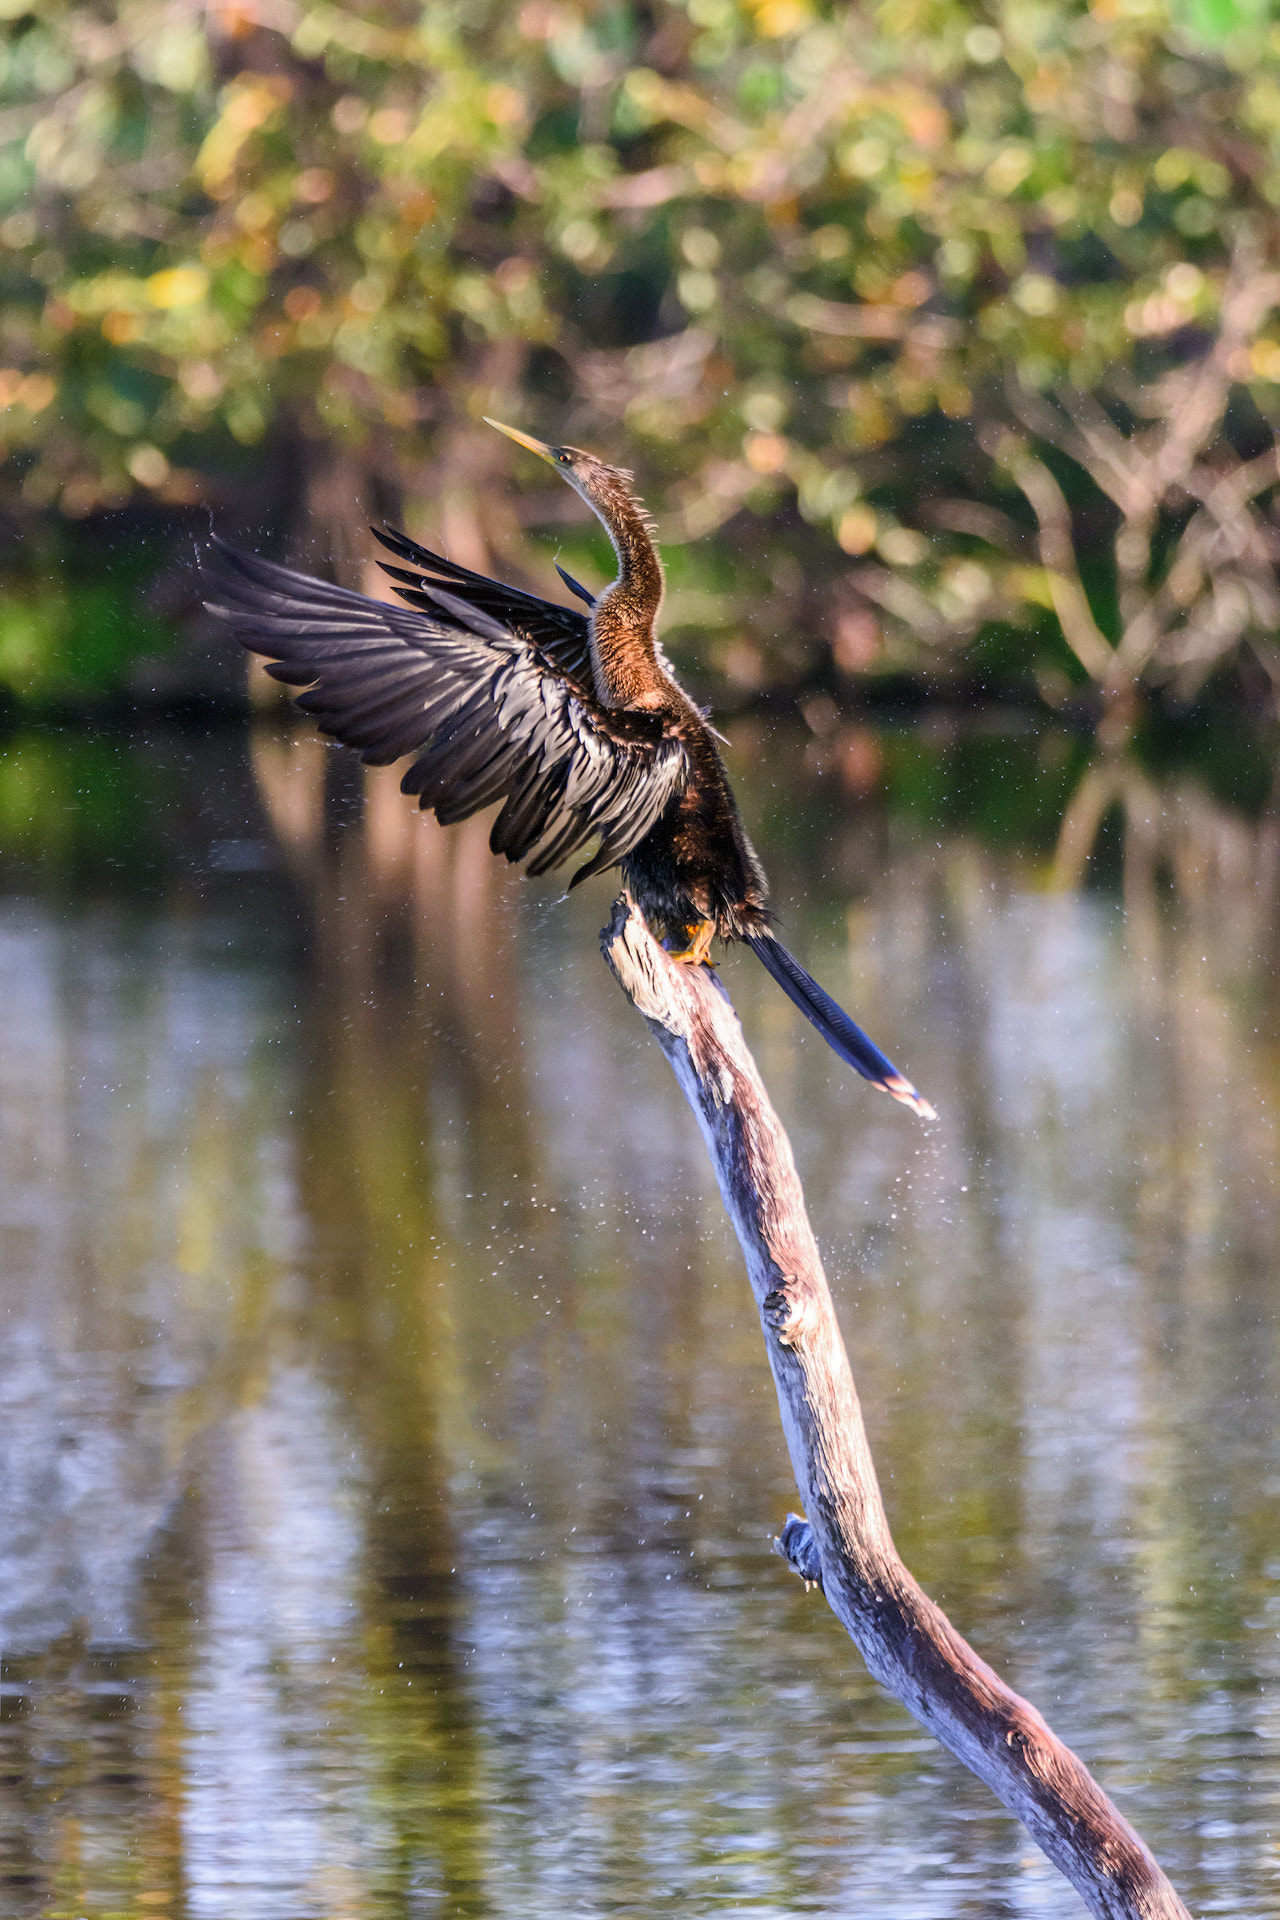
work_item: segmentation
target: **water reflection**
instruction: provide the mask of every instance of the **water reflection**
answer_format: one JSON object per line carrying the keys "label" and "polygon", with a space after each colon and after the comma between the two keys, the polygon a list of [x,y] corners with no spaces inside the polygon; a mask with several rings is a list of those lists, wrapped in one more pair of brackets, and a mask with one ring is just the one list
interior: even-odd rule
{"label": "water reflection", "polygon": [[[320,746],[266,730],[254,737],[19,738],[0,767],[2,1236],[0,1872],[13,1915],[301,1916],[867,1912],[888,1916],[1070,1915],[1082,1909],[1013,1824],[866,1679],[839,1631],[768,1550],[793,1494],[752,1308],[687,1109],[595,954],[608,887],[563,903],[490,859],[480,829],[442,831]],[[945,1124],[931,1137],[843,1073],[747,959],[724,969],[794,1140],[842,1308],[896,1532],[907,1560],[975,1641],[1097,1767],[1200,1912],[1274,1912],[1280,1779],[1280,1422],[1277,1418],[1273,815],[1234,807],[1189,776],[1082,767],[1068,741],[847,733],[834,724],[810,744],[744,731],[733,751],[791,940],[938,1102]]]}

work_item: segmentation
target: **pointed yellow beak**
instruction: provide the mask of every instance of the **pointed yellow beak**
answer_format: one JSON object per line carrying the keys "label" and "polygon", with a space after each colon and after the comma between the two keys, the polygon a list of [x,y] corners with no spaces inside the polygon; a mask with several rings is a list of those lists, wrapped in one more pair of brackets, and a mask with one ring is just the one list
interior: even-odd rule
{"label": "pointed yellow beak", "polygon": [[487,416],[483,416],[484,421],[521,446],[532,452],[550,464],[558,466],[555,456],[549,447],[526,433],[492,419]]}

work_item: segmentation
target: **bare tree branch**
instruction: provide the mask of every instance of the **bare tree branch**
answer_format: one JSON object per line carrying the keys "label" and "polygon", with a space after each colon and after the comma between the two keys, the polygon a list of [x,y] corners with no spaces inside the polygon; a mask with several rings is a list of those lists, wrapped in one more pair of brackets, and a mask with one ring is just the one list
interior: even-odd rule
{"label": "bare tree branch", "polygon": [[724,1201],[740,1241],[757,1305],[791,1459],[809,1519],[789,1521],[781,1548],[804,1579],[817,1582],[876,1677],[1019,1817],[1099,1920],[1189,1920],[1187,1910],[1142,1841],[1043,1718],[975,1654],[907,1571],[891,1539],[848,1359],[787,1139],[758,1074],[727,995],[710,969],[675,962],[656,944],[626,898],[619,900],[601,942],[606,961],[665,1052],[704,1136]]}
{"label": "bare tree branch", "polygon": [[1061,489],[1046,465],[1013,435],[1005,435],[997,447],[997,457],[1008,470],[1032,506],[1038,522],[1040,551],[1063,636],[1091,678],[1104,685],[1110,681],[1114,668],[1114,650],[1094,620],[1079,573],[1072,534],[1070,511]]}
{"label": "bare tree branch", "polygon": [[950,627],[937,608],[920,589],[897,573],[875,564],[863,564],[850,576],[858,591],[882,607],[915,633],[934,645],[943,645],[949,639],[958,637],[956,630]]}

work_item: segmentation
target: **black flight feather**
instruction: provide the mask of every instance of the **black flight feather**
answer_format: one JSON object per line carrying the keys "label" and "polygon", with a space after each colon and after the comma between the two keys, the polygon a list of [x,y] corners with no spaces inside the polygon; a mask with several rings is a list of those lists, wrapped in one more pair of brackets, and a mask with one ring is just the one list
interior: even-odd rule
{"label": "black flight feather", "polygon": [[777,984],[817,1029],[833,1050],[873,1085],[889,1093],[927,1119],[937,1118],[933,1108],[863,1031],[773,935],[747,935],[748,943]]}
{"label": "black flight feather", "polygon": [[268,656],[267,672],[298,691],[296,702],[325,732],[358,750],[366,764],[384,764],[414,754],[400,786],[447,822],[460,820],[499,799],[506,801],[490,837],[495,851],[545,872],[600,835],[593,873],[623,860],[682,789],[689,771],[683,742],[654,716],[607,709],[595,699],[585,616],[483,578],[389,531],[378,534],[384,545],[421,571],[386,567],[407,605],[377,601],[230,548],[215,537],[205,564],[211,607],[249,650]]}
{"label": "black flight feather", "polygon": [[[569,887],[621,862],[641,907],[665,920],[693,912],[681,868],[667,875],[674,804],[690,789],[694,810],[707,799],[721,821],[708,852],[723,861],[733,893],[713,893],[713,922],[726,937],[744,937],[772,977],[839,1055],[869,1081],[928,1118],[934,1111],[869,1038],[763,926],[768,917],[764,877],[746,840],[707,728],[656,657],[655,704],[606,705],[597,687],[588,619],[580,612],[491,581],[385,528],[375,536],[405,566],[382,563],[404,605],[377,601],[213,542],[205,570],[217,597],[208,603],[247,648],[267,657],[269,674],[298,691],[297,702],[326,733],[356,748],[371,765],[414,756],[400,786],[445,823],[463,819],[493,802],[504,800],[489,837],[493,850],[542,874],[599,838],[596,853],[574,872]],[[556,563],[565,586],[590,608],[597,600]],[[660,600],[661,576],[655,558],[647,591]],[[619,511],[646,523],[630,495]]]}

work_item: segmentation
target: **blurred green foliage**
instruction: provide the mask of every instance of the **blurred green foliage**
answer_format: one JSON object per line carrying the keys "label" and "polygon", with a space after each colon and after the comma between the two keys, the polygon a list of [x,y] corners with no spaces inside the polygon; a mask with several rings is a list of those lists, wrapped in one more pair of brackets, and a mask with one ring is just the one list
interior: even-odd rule
{"label": "blurred green foliage", "polygon": [[164,853],[157,841],[157,774],[152,760],[123,736],[77,728],[56,731],[28,726],[8,735],[0,762],[0,861],[13,877],[36,870],[47,878],[67,876],[109,885],[124,880],[142,885],[152,880]]}
{"label": "blurred green foliage", "polygon": [[139,608],[139,589],[155,557],[145,541],[135,541],[132,547],[107,559],[98,554],[92,569],[76,564],[62,543],[44,543],[36,559],[27,555],[21,573],[11,573],[0,599],[0,684],[24,704],[43,706],[84,704],[116,691],[128,667],[137,659],[164,652],[172,642],[169,625]]}
{"label": "blurred green foliage", "polygon": [[[406,510],[477,491],[493,461],[469,455],[482,411],[636,464],[668,549],[751,515],[779,516],[798,561],[771,626],[823,635],[844,675],[921,666],[1065,689],[1098,671],[1063,636],[1061,597],[1019,479],[1009,394],[1101,396],[1120,436],[1151,435],[1140,396],[1219,345],[1233,261],[1275,259],[1280,196],[1280,35],[1263,0],[890,0],[853,7],[810,0],[539,0],[343,6],[335,0],[122,1],[0,0],[6,33],[0,59],[0,419],[9,499],[79,517],[142,493],[176,506],[208,498],[236,449],[330,445],[407,495]],[[1269,448],[1280,402],[1280,292],[1256,274],[1258,296],[1222,351],[1231,401],[1204,441],[1209,465]],[[1070,458],[1055,469],[1084,565],[1085,599],[1108,646],[1121,630],[1116,497]],[[776,641],[751,567],[752,607],[706,661],[747,685],[814,667],[814,653]],[[1147,588],[1158,584],[1191,499],[1169,494],[1146,550]],[[1228,644],[1267,624],[1263,595]]]}

